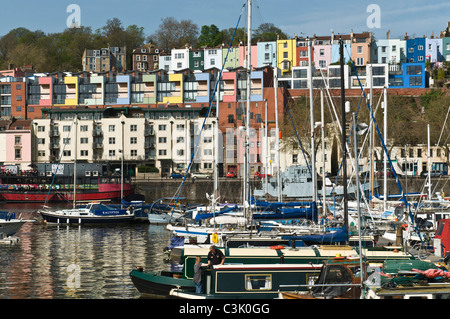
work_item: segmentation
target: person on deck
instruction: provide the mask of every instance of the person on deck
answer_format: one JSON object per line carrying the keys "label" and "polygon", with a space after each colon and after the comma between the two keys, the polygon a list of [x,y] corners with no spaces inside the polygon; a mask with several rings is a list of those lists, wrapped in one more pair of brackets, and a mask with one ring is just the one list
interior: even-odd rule
{"label": "person on deck", "polygon": [[225,257],[221,250],[215,248],[217,247],[213,245],[210,248],[210,250],[207,256],[208,262],[208,266],[220,265],[224,265],[223,264],[225,260]]}
{"label": "person on deck", "polygon": [[201,262],[201,257],[199,256],[197,256],[195,260],[194,270],[194,274],[193,281],[195,283],[196,289],[196,293],[202,293],[202,271],[201,267],[203,266],[207,266],[209,264],[205,264]]}

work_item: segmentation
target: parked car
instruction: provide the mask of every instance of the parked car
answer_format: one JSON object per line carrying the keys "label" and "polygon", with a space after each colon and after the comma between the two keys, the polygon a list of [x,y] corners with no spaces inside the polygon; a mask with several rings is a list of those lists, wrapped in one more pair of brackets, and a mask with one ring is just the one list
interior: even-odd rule
{"label": "parked car", "polygon": [[227,178],[236,178],[237,176],[238,175],[234,172],[228,172],[226,175]]}
{"label": "parked car", "polygon": [[196,172],[197,173],[192,173],[191,176],[193,179],[209,179],[212,177],[209,174]]}
{"label": "parked car", "polygon": [[173,172],[175,173],[170,174],[169,178],[174,179],[180,179],[184,177],[184,175],[179,173]]}
{"label": "parked car", "polygon": [[254,174],[254,178],[258,178],[261,179],[267,177],[265,176],[269,177],[272,175],[268,174],[263,174],[259,172],[257,172]]}

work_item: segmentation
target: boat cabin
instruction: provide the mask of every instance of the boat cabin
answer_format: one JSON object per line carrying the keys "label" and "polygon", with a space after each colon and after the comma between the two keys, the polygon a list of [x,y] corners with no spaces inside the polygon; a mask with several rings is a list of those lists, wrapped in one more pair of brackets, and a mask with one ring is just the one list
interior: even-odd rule
{"label": "boat cabin", "polygon": [[202,299],[243,298],[249,299],[254,298],[262,299],[267,298],[277,298],[279,291],[290,289],[286,286],[293,282],[298,282],[304,284],[312,284],[318,276],[322,265],[318,264],[249,264],[245,265],[227,264],[225,265],[217,265],[210,269],[205,269],[202,276],[203,290],[201,294],[180,289],[172,289],[170,295],[174,297],[189,299]]}

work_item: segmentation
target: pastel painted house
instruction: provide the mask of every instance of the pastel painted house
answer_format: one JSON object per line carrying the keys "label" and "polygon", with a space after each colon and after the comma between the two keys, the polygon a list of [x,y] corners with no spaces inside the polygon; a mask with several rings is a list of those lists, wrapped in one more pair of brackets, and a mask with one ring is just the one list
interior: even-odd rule
{"label": "pastel painted house", "polygon": [[441,62],[443,61],[443,42],[442,38],[437,38],[431,37],[433,38],[426,38],[425,45],[426,50],[425,55],[426,61],[428,61],[432,63]]}
{"label": "pastel painted house", "polygon": [[[277,46],[276,41],[271,41],[267,42],[258,42],[257,45],[257,66],[260,67],[267,66],[276,67],[277,59]],[[255,67],[255,65],[252,66]]]}
{"label": "pastel painted house", "polygon": [[0,137],[5,143],[5,148],[4,165],[18,165],[20,170],[28,170],[30,165],[32,161],[32,147],[31,143],[32,139],[31,130],[31,120],[16,120],[9,125],[9,129],[2,131],[3,138]]}
{"label": "pastel painted house", "polygon": [[442,39],[443,43],[442,45],[443,49],[443,57],[445,61],[450,62],[450,37],[445,37]]}
{"label": "pastel painted house", "polygon": [[222,50],[222,57],[223,59],[222,64],[224,69],[233,69],[239,67],[239,60],[240,62],[239,53],[239,47],[235,46],[237,47],[223,47]]}
{"label": "pastel painted house", "polygon": [[79,103],[83,105],[104,105],[105,95],[105,88],[106,76],[101,75],[99,76],[94,76],[94,75],[87,78],[80,78],[79,89]]}
{"label": "pastel painted house", "polygon": [[328,67],[332,62],[332,48],[331,44],[323,44],[319,45],[314,45],[313,48],[313,59],[316,69],[327,69]]}
{"label": "pastel painted house", "polygon": [[[248,50],[248,46],[244,45],[240,45],[239,48],[239,66],[244,68],[248,68],[247,58]],[[251,52],[250,50],[251,56],[250,55],[251,61],[251,65],[252,69],[257,67],[258,60],[257,55],[257,46],[255,45],[251,45]]]}

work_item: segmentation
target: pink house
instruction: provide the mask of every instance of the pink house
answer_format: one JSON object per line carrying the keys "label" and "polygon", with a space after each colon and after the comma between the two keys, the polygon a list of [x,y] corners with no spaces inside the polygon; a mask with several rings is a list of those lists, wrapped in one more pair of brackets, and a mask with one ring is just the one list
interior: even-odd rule
{"label": "pink house", "polygon": [[40,90],[40,94],[39,105],[42,106],[52,106],[53,90],[53,84],[52,77],[40,77],[39,80]]}
{"label": "pink house", "polygon": [[223,93],[223,102],[235,102],[237,99],[237,72],[223,72],[222,76],[222,80],[224,84]]}
{"label": "pink house", "polygon": [[316,69],[327,69],[328,65],[332,64],[332,45],[330,44],[324,44],[322,45],[314,45],[313,48],[313,58],[314,64]]}
{"label": "pink house", "polygon": [[[245,45],[240,45],[239,48],[239,66],[242,67],[246,67],[247,55],[247,46]],[[257,45],[252,45],[251,48],[251,62],[252,68],[256,68],[258,66],[257,57]]]}
{"label": "pink house", "polygon": [[4,131],[6,135],[6,148],[5,165],[18,165],[21,170],[25,170],[29,169],[29,165],[32,161],[32,139],[30,125],[31,127],[31,120],[16,120],[10,125],[8,130]]}

